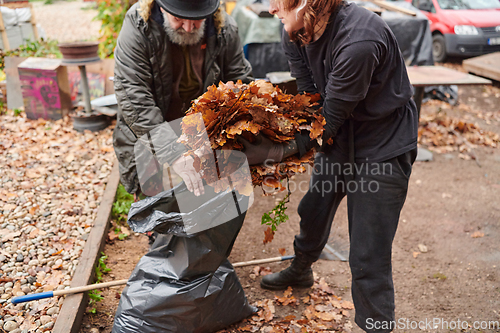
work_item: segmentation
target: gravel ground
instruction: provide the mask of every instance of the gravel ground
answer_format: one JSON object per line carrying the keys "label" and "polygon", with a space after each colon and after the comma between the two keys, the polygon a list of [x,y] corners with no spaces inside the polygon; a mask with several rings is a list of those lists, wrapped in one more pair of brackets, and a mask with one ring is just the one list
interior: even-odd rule
{"label": "gravel ground", "polygon": [[47,38],[56,40],[60,42],[65,42],[89,40],[97,40],[99,36],[99,32],[101,24],[100,21],[92,21],[97,14],[96,2],[70,1],[58,1],[46,6],[43,1],[33,2],[36,21],[45,32]]}
{"label": "gravel ground", "polygon": [[78,133],[72,129],[72,122],[67,118],[59,121],[29,120],[22,114],[16,117],[11,112],[0,117],[0,328],[12,333],[51,332],[64,298],[56,297],[15,305],[10,302],[12,297],[41,292],[68,288],[96,215],[114,159],[111,128],[95,133]]}

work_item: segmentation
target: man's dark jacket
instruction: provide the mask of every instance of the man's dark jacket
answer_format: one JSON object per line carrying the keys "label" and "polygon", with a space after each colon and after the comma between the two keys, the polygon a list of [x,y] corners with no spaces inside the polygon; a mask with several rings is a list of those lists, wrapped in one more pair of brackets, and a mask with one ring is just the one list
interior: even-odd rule
{"label": "man's dark jacket", "polygon": [[[169,108],[172,92],[172,66],[176,66],[170,52],[171,44],[163,26],[163,17],[158,6],[154,1],[150,16],[146,23],[138,11],[138,3],[132,6],[126,15],[115,49],[115,68],[114,85],[119,108],[113,139],[114,148],[119,162],[120,178],[128,193],[135,193],[139,188],[134,152],[134,145],[139,137],[144,135],[165,121],[173,120],[169,115]],[[236,25],[233,19],[220,9],[206,20],[206,47],[204,63],[203,92],[208,86],[222,82],[241,80],[247,84],[251,79],[251,66],[244,56]]]}

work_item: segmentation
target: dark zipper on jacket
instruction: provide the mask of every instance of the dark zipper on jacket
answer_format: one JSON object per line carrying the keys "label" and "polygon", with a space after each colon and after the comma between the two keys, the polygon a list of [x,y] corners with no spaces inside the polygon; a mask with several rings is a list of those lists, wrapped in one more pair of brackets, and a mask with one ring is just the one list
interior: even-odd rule
{"label": "dark zipper on jacket", "polygon": [[[208,62],[205,70],[205,77],[203,85],[205,86],[206,80],[208,79],[208,75],[212,66],[213,62],[214,63],[217,56],[220,52],[223,36],[222,32],[220,35],[216,35],[216,45],[215,45],[213,54]],[[214,52],[217,51],[219,52]]]}

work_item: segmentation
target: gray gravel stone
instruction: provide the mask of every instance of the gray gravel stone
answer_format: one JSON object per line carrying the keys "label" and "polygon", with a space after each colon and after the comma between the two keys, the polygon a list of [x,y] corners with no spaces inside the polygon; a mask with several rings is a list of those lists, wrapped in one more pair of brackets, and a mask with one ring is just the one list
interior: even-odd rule
{"label": "gray gravel stone", "polygon": [[48,322],[48,323],[42,326],[41,325],[41,329],[45,331],[45,330],[49,330],[52,329],[53,325],[54,327],[54,322]]}
{"label": "gray gravel stone", "polygon": [[46,313],[51,316],[58,313],[59,312],[59,308],[57,307],[51,307],[53,308],[49,308]]}
{"label": "gray gravel stone", "polygon": [[11,332],[18,328],[18,326],[17,322],[13,321],[9,321],[4,324],[3,329],[8,332]]}
{"label": "gray gravel stone", "polygon": [[51,317],[46,315],[42,315],[40,318],[40,320],[42,324],[43,325],[48,324],[46,323],[52,322],[52,318]]}

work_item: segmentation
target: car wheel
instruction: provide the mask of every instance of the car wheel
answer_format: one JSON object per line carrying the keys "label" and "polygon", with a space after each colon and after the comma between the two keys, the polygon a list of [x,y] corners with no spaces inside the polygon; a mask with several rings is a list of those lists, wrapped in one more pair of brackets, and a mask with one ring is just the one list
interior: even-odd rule
{"label": "car wheel", "polygon": [[435,62],[442,62],[445,60],[446,56],[446,45],[444,36],[440,34],[437,34],[433,35],[433,44],[432,49],[433,57]]}

